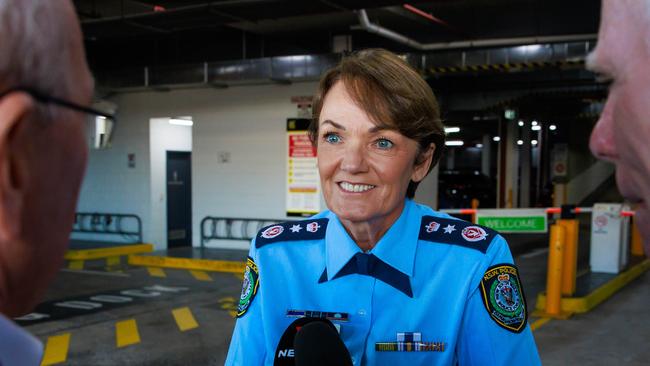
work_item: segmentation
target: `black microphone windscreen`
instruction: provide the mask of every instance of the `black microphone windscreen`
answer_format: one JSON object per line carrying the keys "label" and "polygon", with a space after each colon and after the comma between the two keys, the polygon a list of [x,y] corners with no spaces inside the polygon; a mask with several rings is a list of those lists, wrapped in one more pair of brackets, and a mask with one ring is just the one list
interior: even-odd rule
{"label": "black microphone windscreen", "polygon": [[295,366],[352,366],[351,356],[336,330],[332,325],[324,322],[313,322],[303,326],[297,333],[294,341],[295,361]]}

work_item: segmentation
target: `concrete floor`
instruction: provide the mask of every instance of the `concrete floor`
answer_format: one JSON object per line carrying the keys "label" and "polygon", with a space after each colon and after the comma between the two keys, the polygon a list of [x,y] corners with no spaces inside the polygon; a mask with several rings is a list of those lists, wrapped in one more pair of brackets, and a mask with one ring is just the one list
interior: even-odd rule
{"label": "concrete floor", "polygon": [[[231,311],[235,308],[241,287],[241,278],[232,274],[209,273],[210,280],[194,278],[189,270],[164,269],[165,278],[151,276],[145,268],[127,268],[122,273],[87,271],[62,271],[51,288],[46,301],[55,300],[59,303],[64,300],[96,302],[91,297],[100,295],[125,296],[120,292],[132,290],[155,289],[158,285],[171,290],[153,298],[147,298],[139,302],[135,300],[126,306],[102,309],[93,313],[25,326],[46,344],[48,337],[69,333],[70,339],[66,365],[195,365],[223,365],[234,321]],[[116,323],[133,318],[137,324],[140,341],[120,348],[116,342]],[[171,310],[188,306],[199,327],[186,331],[180,331]]]}
{"label": "concrete floor", "polygon": [[650,340],[650,273],[646,273],[590,313],[579,315],[564,321],[552,320],[534,332],[535,337],[543,364],[551,366],[559,365],[650,365],[650,348],[647,344]]}
{"label": "concrete floor", "polygon": [[[208,365],[221,365],[224,361],[234,323],[233,313],[241,286],[241,278],[232,274],[210,272],[207,276],[186,270],[164,269],[165,278],[150,272],[145,268],[124,266],[107,273],[99,262],[88,271],[61,271],[42,305],[36,310],[62,317],[25,326],[45,343],[49,337],[69,333],[70,339],[66,362],[60,364],[75,365],[183,365],[187,364]],[[646,345],[650,337],[650,275],[647,273],[590,313],[576,316],[567,321],[551,320],[534,332],[544,365],[650,365],[650,348]],[[529,309],[534,309],[537,292],[544,290],[547,250],[539,249],[512,251],[525,253],[514,257],[523,278]],[[136,322],[140,341],[126,346],[118,346],[116,338],[116,323],[131,319]],[[68,309],[63,311],[56,305],[65,302],[97,303],[96,299],[114,299],[110,296],[134,298],[127,303],[104,303],[101,307],[88,310]],[[190,310],[197,324],[196,328],[184,331],[180,330],[171,310],[185,307]],[[157,296],[139,297],[131,294],[147,294],[161,286]]]}

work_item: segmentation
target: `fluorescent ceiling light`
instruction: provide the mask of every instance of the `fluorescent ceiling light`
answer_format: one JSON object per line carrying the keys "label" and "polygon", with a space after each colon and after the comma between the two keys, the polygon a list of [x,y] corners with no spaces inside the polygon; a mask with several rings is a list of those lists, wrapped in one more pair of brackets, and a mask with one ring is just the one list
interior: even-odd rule
{"label": "fluorescent ceiling light", "polygon": [[476,146],[476,148],[482,148],[483,146],[483,144],[479,143],[477,143]]}
{"label": "fluorescent ceiling light", "polygon": [[531,143],[534,147],[535,146],[538,144],[538,141],[536,140],[532,140]]}
{"label": "fluorescent ceiling light", "polygon": [[445,127],[444,129],[445,133],[456,133],[460,132],[460,127]]}
{"label": "fluorescent ceiling light", "polygon": [[193,126],[193,122],[192,120],[180,119],[173,118],[169,120],[169,123],[174,125],[189,126]]}
{"label": "fluorescent ceiling light", "polygon": [[517,145],[523,145],[523,140],[518,140],[517,143]]}
{"label": "fluorescent ceiling light", "polygon": [[493,141],[498,142],[501,140],[500,136],[495,136],[494,138],[493,136]]}
{"label": "fluorescent ceiling light", "polygon": [[520,127],[524,126],[524,121],[523,120],[519,120],[518,124]]}
{"label": "fluorescent ceiling light", "polygon": [[96,118],[99,120],[104,120],[107,118],[103,116],[97,116]]}
{"label": "fluorescent ceiling light", "polygon": [[549,128],[549,130],[553,131],[557,129],[557,126],[555,125],[550,125]]}
{"label": "fluorescent ceiling light", "polygon": [[530,128],[534,131],[538,131],[541,130],[541,126],[537,125],[534,125]]}
{"label": "fluorescent ceiling light", "polygon": [[464,144],[465,143],[461,140],[449,140],[451,141],[446,141],[445,144],[447,146],[463,146]]}
{"label": "fluorescent ceiling light", "polygon": [[532,121],[532,126],[537,126],[538,124],[538,122],[536,121]]}

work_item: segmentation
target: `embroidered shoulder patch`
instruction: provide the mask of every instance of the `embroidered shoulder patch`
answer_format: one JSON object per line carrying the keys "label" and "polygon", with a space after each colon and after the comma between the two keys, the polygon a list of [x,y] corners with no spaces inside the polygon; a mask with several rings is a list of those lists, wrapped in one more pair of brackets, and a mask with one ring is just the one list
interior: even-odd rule
{"label": "embroidered shoulder patch", "polygon": [[486,227],[473,224],[467,221],[429,216],[423,216],[420,228],[419,239],[434,242],[456,245],[478,250],[485,254],[493,239],[499,234],[495,231]]}
{"label": "embroidered shoulder patch", "polygon": [[324,238],[328,222],[327,218],[312,219],[297,221],[292,221],[268,226],[261,229],[256,238],[255,243],[256,249],[265,245],[277,242],[309,240],[316,240]]}
{"label": "embroidered shoulder patch", "polygon": [[237,310],[237,317],[241,317],[246,313],[256,294],[258,289],[259,281],[259,273],[258,268],[251,257],[248,257],[243,281],[242,290]]}
{"label": "embroidered shoulder patch", "polygon": [[525,327],[527,323],[527,312],[524,295],[517,268],[513,265],[509,264],[498,264],[487,269],[480,283],[480,290],[483,302],[487,311],[492,319],[500,326],[510,331],[517,333],[521,332]]}

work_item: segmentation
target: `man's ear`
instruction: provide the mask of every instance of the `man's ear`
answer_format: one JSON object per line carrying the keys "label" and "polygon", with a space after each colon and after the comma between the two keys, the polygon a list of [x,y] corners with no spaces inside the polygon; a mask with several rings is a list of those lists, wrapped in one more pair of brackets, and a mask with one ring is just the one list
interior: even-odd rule
{"label": "man's ear", "polygon": [[421,154],[416,158],[416,165],[414,166],[414,170],[410,179],[414,182],[419,182],[426,177],[427,173],[429,172],[429,168],[431,164],[434,153],[437,147],[432,142],[426,150],[419,153]]}
{"label": "man's ear", "polygon": [[34,112],[35,105],[33,99],[26,94],[21,92],[11,93],[0,99],[0,241],[13,241],[21,231],[21,219],[23,206],[25,174],[27,174],[26,160],[20,157],[20,151],[15,150],[16,146],[22,146],[14,140],[19,139],[18,129],[30,114]]}

